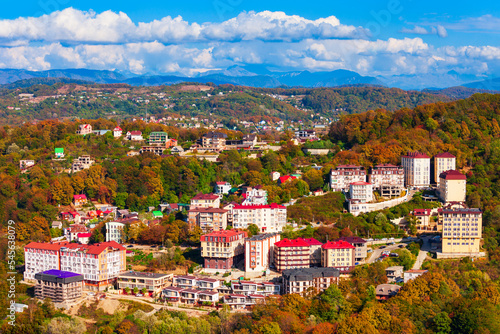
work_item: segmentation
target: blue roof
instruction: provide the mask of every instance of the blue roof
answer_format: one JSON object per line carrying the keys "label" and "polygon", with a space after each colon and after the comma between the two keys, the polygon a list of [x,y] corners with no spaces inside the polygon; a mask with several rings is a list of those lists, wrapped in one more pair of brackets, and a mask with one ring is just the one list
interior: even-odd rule
{"label": "blue roof", "polygon": [[56,276],[62,278],[67,278],[82,275],[80,274],[67,271],[63,271],[54,269],[50,269],[52,270],[48,270],[41,273],[43,274]]}

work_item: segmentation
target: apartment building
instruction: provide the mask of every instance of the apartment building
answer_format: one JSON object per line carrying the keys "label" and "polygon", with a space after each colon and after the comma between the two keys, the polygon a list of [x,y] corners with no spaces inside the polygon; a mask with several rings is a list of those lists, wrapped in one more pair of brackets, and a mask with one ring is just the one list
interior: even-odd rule
{"label": "apartment building", "polygon": [[458,171],[456,170],[448,170],[439,174],[438,192],[438,196],[441,201],[445,203],[454,202],[466,202],[466,176]]}
{"label": "apartment building", "polygon": [[233,293],[247,296],[250,295],[260,295],[264,296],[275,295],[280,295],[280,284],[277,284],[269,282],[255,282],[249,281],[231,280],[231,289]]}
{"label": "apartment building", "polygon": [[224,133],[218,132],[212,132],[212,131],[202,136],[201,141],[203,148],[214,149],[220,150],[225,148],[226,140],[228,136]]}
{"label": "apartment building", "polygon": [[371,183],[360,181],[356,182],[354,182],[349,185],[349,194],[350,200],[352,200],[356,201],[360,203],[368,203],[373,201],[373,187]]}
{"label": "apartment building", "polygon": [[232,188],[231,184],[228,182],[216,182],[215,186],[214,187],[214,193],[220,196],[221,198],[223,195],[227,195]]}
{"label": "apartment building", "polygon": [[160,295],[163,289],[169,285],[171,280],[172,280],[173,274],[156,273],[142,272],[132,271],[128,271],[118,275],[117,282],[119,289],[125,291],[126,288],[129,288],[132,292],[136,287],[142,293],[142,289],[146,288],[148,294],[152,297]]}
{"label": "apartment building", "polygon": [[349,184],[356,182],[366,182],[366,172],[363,167],[354,165],[340,165],[330,171],[330,187],[332,191],[349,191]]}
{"label": "apartment building", "polygon": [[74,224],[69,227],[64,229],[64,235],[68,241],[78,241],[78,234],[82,233],[86,233],[90,231],[89,230],[85,225],[81,224]]}
{"label": "apartment building", "polygon": [[219,301],[220,297],[218,292],[214,291],[206,291],[195,289],[183,288],[171,286],[172,287],[166,287],[162,292],[162,298],[167,301],[172,302],[176,302],[188,304],[197,304],[201,305],[205,304],[213,305]]}
{"label": "apartment building", "polygon": [[283,279],[283,294],[292,294],[294,293],[303,294],[310,291],[317,293],[322,292],[328,288],[332,284],[338,284],[340,272],[337,268],[323,268],[306,268],[290,269],[283,271],[282,275]]}
{"label": "apartment building", "polygon": [[166,146],[154,145],[150,145],[148,146],[142,146],[139,151],[140,154],[145,154],[143,153],[149,152],[159,156],[163,155],[164,151],[168,148]]}
{"label": "apartment building", "polygon": [[35,286],[35,298],[42,299],[50,298],[55,303],[71,303],[76,301],[82,297],[84,276],[80,274],[67,271],[63,271],[55,269],[40,272],[35,274],[36,285]]}
{"label": "apartment building", "polygon": [[126,134],[126,138],[127,140],[136,141],[140,141],[144,140],[143,136],[141,131],[128,131]]}
{"label": "apartment building", "polygon": [[169,140],[168,135],[168,133],[164,132],[151,132],[148,139],[150,145],[161,145],[165,146],[168,140]]}
{"label": "apartment building", "polygon": [[84,276],[85,282],[85,287],[90,290],[96,290],[100,291],[115,281],[119,273],[125,271],[126,265],[126,249],[117,243],[112,241],[90,245],[84,245],[73,243],[42,243],[32,242],[25,246],[25,266],[24,279],[29,281],[34,279],[36,273],[52,269],[75,272]]}
{"label": "apartment building", "polygon": [[351,236],[353,237],[341,237],[333,241],[343,241],[347,242],[353,246],[355,247],[354,256],[354,261],[357,262],[364,262],[367,256],[367,244],[366,240],[356,236]]}
{"label": "apartment building", "polygon": [[237,294],[228,294],[223,297],[224,301],[224,304],[228,305],[232,310],[245,309],[249,309],[256,304],[265,302],[265,297],[261,295],[248,295],[248,296]]}
{"label": "apartment building", "polygon": [[188,211],[188,223],[190,228],[196,226],[200,227],[203,233],[209,233],[215,231],[225,230],[227,226],[227,218],[228,210],[218,208],[208,207],[196,207]]}
{"label": "apartment building", "polygon": [[301,130],[295,131],[295,136],[300,139],[312,140],[317,139],[316,133],[315,130],[314,130],[308,129],[310,130]]}
{"label": "apartment building", "polygon": [[355,261],[355,249],[356,247],[345,241],[341,240],[337,241],[330,241],[322,245],[322,267],[330,267],[337,268],[342,273],[348,273],[353,269]]}
{"label": "apartment building", "polygon": [[446,172],[444,171],[455,170],[456,168],[456,157],[450,153],[448,152],[444,152],[438,154],[434,156],[434,182],[438,184],[439,187],[440,177],[441,173]]}
{"label": "apartment building", "polygon": [[242,196],[244,199],[242,203],[242,205],[266,205],[267,203],[267,199],[268,195],[267,191],[263,189],[263,187],[259,185],[260,186],[252,187],[246,186],[242,187]]}
{"label": "apartment building", "polygon": [[219,208],[220,206],[220,199],[218,195],[212,194],[206,194],[200,193],[191,199],[190,204],[190,209],[197,208]]}
{"label": "apartment building", "polygon": [[438,223],[438,219],[433,219],[432,214],[432,209],[413,209],[412,215],[418,220],[418,224],[416,226],[418,233],[427,232],[436,232],[441,231],[442,225]]}
{"label": "apartment building", "polygon": [[114,241],[121,244],[125,241],[125,224],[120,222],[115,222],[111,221],[113,222],[107,222],[105,223],[105,227],[106,233],[105,238],[107,242],[112,241]]}
{"label": "apartment building", "polygon": [[80,124],[78,128],[76,134],[81,135],[93,134],[92,133],[92,126],[89,124]]}
{"label": "apartment building", "polygon": [[219,280],[203,277],[198,277],[190,275],[177,275],[179,276],[174,276],[173,281],[173,286],[182,288],[187,289],[196,289],[210,291],[218,289],[221,285]]}
{"label": "apartment building", "polygon": [[276,267],[277,271],[282,272],[283,270],[297,268],[306,268],[310,267],[310,245],[304,241],[300,238],[292,240],[284,239],[274,244],[275,250],[274,263]]}
{"label": "apartment building", "polygon": [[266,233],[253,236],[245,240],[245,272],[262,272],[268,269],[274,260],[275,248],[275,244],[280,241],[280,235],[277,233]]}
{"label": "apartment building", "polygon": [[204,259],[204,266],[205,270],[220,271],[220,272],[229,270],[244,258],[245,248],[245,239],[247,235],[246,231],[228,230],[221,230],[206,234],[201,236],[201,255]]}
{"label": "apartment building", "polygon": [[76,173],[77,172],[85,169],[89,169],[95,162],[89,155],[79,156],[78,158],[73,160],[71,169],[72,173]]}
{"label": "apartment building", "polygon": [[233,227],[243,229],[247,228],[249,224],[254,224],[258,226],[261,232],[281,232],[286,223],[287,217],[287,210],[285,206],[279,205],[274,203],[269,205],[235,205],[233,209]]}
{"label": "apartment building", "polygon": [[430,158],[425,154],[418,152],[409,152],[406,156],[401,156],[401,163],[404,170],[405,184],[408,188],[409,186],[416,187],[428,187],[430,184]]}
{"label": "apartment building", "polygon": [[310,265],[312,267],[317,267],[321,266],[321,246],[324,244],[319,241],[313,238],[298,238],[305,242],[309,245]]}
{"label": "apartment building", "polygon": [[373,185],[373,190],[378,190],[383,197],[389,197],[400,196],[401,192],[404,188],[404,169],[401,167],[389,164],[380,164],[371,168],[370,173],[368,177],[369,182]]}
{"label": "apartment building", "polygon": [[438,217],[443,226],[442,237],[442,253],[447,254],[455,254],[459,255],[464,254],[474,254],[479,253],[480,247],[480,242],[482,234],[482,211],[477,208],[458,208],[444,208],[438,209]]}

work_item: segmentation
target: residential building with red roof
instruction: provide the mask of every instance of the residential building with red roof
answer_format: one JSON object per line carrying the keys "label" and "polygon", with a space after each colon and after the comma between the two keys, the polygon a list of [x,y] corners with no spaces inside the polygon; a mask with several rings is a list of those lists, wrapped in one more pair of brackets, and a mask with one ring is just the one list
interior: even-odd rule
{"label": "residential building with red roof", "polygon": [[230,189],[231,191],[232,185],[228,182],[216,182],[215,186],[214,187],[214,193],[218,195],[221,199],[223,195],[225,195],[229,194]]}
{"label": "residential building with red roof", "polygon": [[264,190],[262,186],[259,185],[254,187],[246,186],[242,187],[242,196],[244,199],[242,203],[242,205],[264,205],[268,204],[267,200],[268,194],[266,190]]}
{"label": "residential building with red roof", "polygon": [[207,194],[199,193],[191,199],[190,204],[190,209],[197,208],[219,208],[220,206],[220,198],[218,195],[212,194]]}
{"label": "residential building with red roof", "polygon": [[126,249],[117,243],[112,241],[97,244],[85,245],[74,243],[40,243],[32,242],[26,245],[24,249],[25,255],[25,264],[24,280],[33,280],[35,274],[46,270],[55,269],[74,272],[83,275],[85,279],[85,285],[87,289],[101,291],[107,286],[114,283],[119,273],[125,271],[126,267]]}
{"label": "residential building with red roof", "polygon": [[341,237],[333,241],[343,241],[347,242],[353,246],[355,247],[354,258],[355,263],[358,262],[364,262],[367,256],[367,241],[357,236],[352,236],[350,237]]}
{"label": "residential building with red roof", "polygon": [[245,240],[245,272],[252,273],[261,273],[269,269],[274,260],[275,252],[275,244],[280,241],[280,237],[279,233],[266,233],[264,234],[259,234]]}
{"label": "residential building with red roof", "polygon": [[231,270],[231,268],[244,258],[245,248],[245,239],[248,234],[244,231],[239,231],[234,229],[232,230],[221,230],[202,235],[200,239],[201,243],[201,255],[204,259],[204,265],[205,271],[209,271],[222,272]]}
{"label": "residential building with red roof", "polygon": [[144,140],[143,136],[141,131],[128,131],[126,134],[126,139],[133,141],[140,141]]}
{"label": "residential building with red roof", "polygon": [[113,136],[116,138],[121,137],[123,133],[123,131],[121,127],[118,126],[113,129]]}
{"label": "residential building with red roof", "polygon": [[80,124],[78,128],[76,134],[80,135],[84,135],[91,134],[92,132],[92,126],[89,124]]}
{"label": "residential building with red roof", "polygon": [[408,154],[401,157],[401,164],[404,170],[405,184],[408,188],[410,186],[417,187],[428,187],[430,184],[430,157],[425,154],[418,152],[408,152]]}
{"label": "residential building with red roof", "polygon": [[278,185],[280,185],[293,180],[297,178],[294,176],[289,175],[285,175],[278,178]]}
{"label": "residential building with red roof", "polygon": [[453,202],[465,202],[466,198],[466,176],[458,171],[456,170],[447,170],[449,171],[442,172],[439,176],[438,191],[437,191],[439,199],[444,203]]}
{"label": "residential building with red roof", "polygon": [[269,205],[235,205],[232,210],[233,220],[233,228],[246,229],[251,224],[256,224],[261,232],[281,232],[287,221],[287,207],[273,203]]}
{"label": "residential building with red roof", "polygon": [[365,169],[361,166],[351,165],[339,165],[335,169],[330,170],[330,187],[332,191],[349,191],[349,187],[351,183],[356,182],[366,182],[366,173]]}
{"label": "residential building with red roof", "polygon": [[73,203],[75,207],[79,207],[84,205],[87,204],[87,198],[85,194],[81,194],[79,195],[74,195],[73,198],[74,198]]}
{"label": "residential building with red roof", "polygon": [[208,233],[214,231],[225,230],[227,226],[227,216],[228,210],[217,208],[207,207],[209,208],[198,207],[188,210],[188,223],[191,229],[195,226],[199,226],[204,233]]}
{"label": "residential building with red roof", "polygon": [[437,215],[435,221],[432,217],[432,209],[414,209],[412,214],[418,221],[416,226],[417,230],[417,233],[428,232],[436,232],[441,231],[442,225],[438,224]]}
{"label": "residential building with red roof", "polygon": [[310,244],[306,242],[301,238],[291,240],[289,239],[284,239],[274,244],[275,250],[275,255],[274,262],[277,271],[281,272],[286,269],[305,268],[310,268]]}
{"label": "residential building with red roof", "polygon": [[368,203],[373,201],[373,187],[371,183],[362,181],[356,181],[358,182],[354,182],[349,185],[349,199],[352,200],[356,200],[361,203]]}
{"label": "residential building with red roof", "polygon": [[446,171],[451,170],[455,170],[456,168],[456,157],[450,153],[448,152],[441,152],[443,153],[436,154],[434,157],[434,179],[433,181],[439,185],[440,181],[440,174]]}
{"label": "residential building with red roof", "polygon": [[371,184],[373,184],[373,190],[379,190],[382,197],[389,197],[400,196],[401,192],[404,188],[404,170],[402,167],[389,164],[380,164],[371,168],[370,174],[368,175],[368,179]]}
{"label": "residential building with red roof", "polygon": [[345,273],[349,272],[353,269],[355,261],[355,251],[356,247],[346,241],[342,240],[336,241],[330,241],[322,245],[322,267],[331,267],[339,269],[340,273]]}

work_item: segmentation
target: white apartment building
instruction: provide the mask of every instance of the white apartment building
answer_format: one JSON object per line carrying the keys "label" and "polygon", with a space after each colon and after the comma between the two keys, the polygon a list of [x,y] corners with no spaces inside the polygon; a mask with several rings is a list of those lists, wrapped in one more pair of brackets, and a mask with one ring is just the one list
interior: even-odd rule
{"label": "white apartment building", "polygon": [[106,240],[107,242],[112,241],[114,241],[121,244],[125,241],[124,238],[124,232],[125,224],[118,222],[107,222],[106,224],[105,222],[106,234]]}
{"label": "white apartment building", "polygon": [[214,189],[214,193],[218,195],[221,197],[228,194],[232,187],[230,183],[228,182],[216,182]]}
{"label": "white apartment building", "polygon": [[456,168],[456,157],[450,153],[446,152],[442,152],[434,156],[434,182],[438,184],[439,186],[441,172],[442,173],[449,170],[455,170]]}
{"label": "white apartment building", "polygon": [[349,185],[354,182],[366,182],[366,172],[363,167],[354,165],[340,165],[335,169],[330,170],[330,186],[332,191],[349,191]]}
{"label": "white apartment building", "polygon": [[406,156],[402,156],[401,161],[402,166],[404,170],[404,174],[406,186],[423,187],[428,187],[430,184],[430,158],[425,154],[418,152],[409,152]]}
{"label": "white apartment building", "polygon": [[115,242],[106,242],[98,244],[88,245],[84,245],[73,243],[39,243],[33,242],[25,246],[25,265],[24,280],[33,280],[35,274],[45,270],[54,269],[69,271],[83,275],[85,280],[85,284],[88,289],[100,291],[110,284],[112,284],[120,273],[126,271],[126,252],[125,248]]}
{"label": "white apartment building", "polygon": [[267,203],[267,198],[268,196],[267,191],[262,188],[262,186],[250,187],[246,186],[248,187],[243,187],[242,197],[244,198],[242,205],[266,205]]}
{"label": "white apartment building", "polygon": [[281,232],[287,221],[287,210],[284,206],[275,203],[268,205],[235,205],[233,209],[233,228],[243,229],[247,228],[249,224],[254,224],[258,226],[261,232]]}
{"label": "white apartment building", "polygon": [[357,200],[362,203],[367,203],[373,201],[373,187],[371,183],[365,182],[355,182],[350,184],[349,193],[351,201],[352,200]]}
{"label": "white apartment building", "polygon": [[444,172],[439,175],[438,191],[438,195],[440,200],[445,203],[452,202],[466,202],[466,176],[458,171],[454,170],[449,170]]}
{"label": "white apartment building", "polygon": [[265,234],[259,234],[245,240],[245,272],[262,272],[268,269],[274,258],[275,243],[280,241],[280,235],[277,233],[267,233]]}
{"label": "white apartment building", "polygon": [[404,169],[401,167],[389,164],[380,164],[372,167],[371,172],[368,177],[369,182],[373,185],[373,189],[380,191],[381,196],[393,197],[394,196],[399,196],[404,188]]}

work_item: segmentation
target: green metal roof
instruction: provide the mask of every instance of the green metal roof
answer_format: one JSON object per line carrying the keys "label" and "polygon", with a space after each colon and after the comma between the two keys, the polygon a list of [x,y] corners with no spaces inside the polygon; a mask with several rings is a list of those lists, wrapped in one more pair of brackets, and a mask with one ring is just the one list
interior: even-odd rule
{"label": "green metal roof", "polygon": [[159,216],[163,217],[163,213],[160,211],[154,211],[152,212],[153,216],[157,217],[158,216]]}
{"label": "green metal roof", "polygon": [[62,148],[55,148],[55,153],[64,153],[64,149]]}

